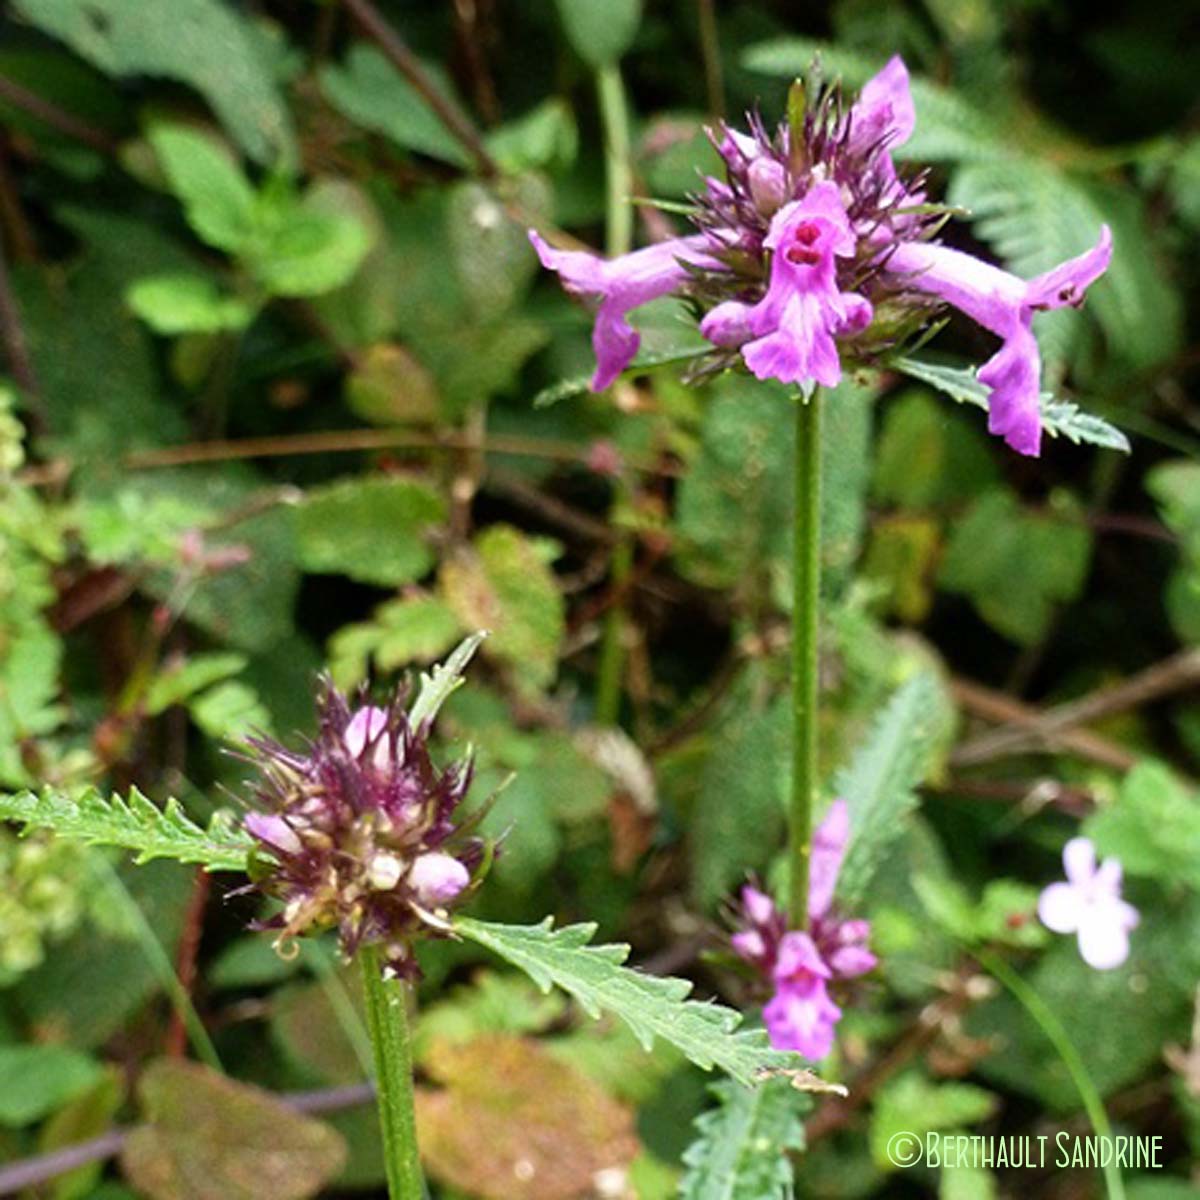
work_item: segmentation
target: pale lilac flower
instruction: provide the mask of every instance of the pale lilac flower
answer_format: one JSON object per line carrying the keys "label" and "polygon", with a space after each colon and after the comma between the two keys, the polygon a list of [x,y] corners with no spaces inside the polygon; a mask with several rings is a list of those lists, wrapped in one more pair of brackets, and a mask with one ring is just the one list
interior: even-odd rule
{"label": "pale lilac flower", "polygon": [[978,370],[978,379],[992,389],[989,401],[989,432],[1003,436],[1011,447],[1027,456],[1040,453],[1040,354],[1031,327],[1035,312],[1082,304],[1086,288],[1108,269],[1113,247],[1109,228],[1103,225],[1096,245],[1091,250],[1028,282],[960,251],[929,243],[898,244],[889,260],[889,270],[908,274],[910,287],[937,296],[1004,340],[1000,350]]}
{"label": "pale lilac flower", "polygon": [[1119,862],[1112,857],[1097,865],[1095,846],[1088,838],[1078,837],[1069,841],[1064,848],[1063,859],[1067,882],[1052,883],[1041,894],[1038,905],[1038,914],[1042,922],[1054,932],[1077,935],[1081,956],[1088,965],[1099,970],[1113,969],[1125,961],[1129,952],[1129,932],[1138,925],[1140,918],[1136,910],[1121,898],[1122,870]]}
{"label": "pale lilac flower", "polygon": [[430,907],[440,907],[452,900],[468,886],[470,874],[462,863],[449,854],[434,852],[421,855],[412,864],[408,881],[418,899]]}
{"label": "pale lilac flower", "polygon": [[640,344],[640,336],[625,319],[628,312],[656,298],[672,293],[690,277],[686,262],[711,262],[703,252],[709,241],[702,235],[668,240],[609,261],[587,252],[554,249],[532,230],[528,235],[544,267],[558,273],[567,292],[598,303],[592,339],[598,365],[591,381],[592,391],[600,391],[609,386],[631,362]]}
{"label": "pale lilac flower", "polygon": [[826,1056],[832,1047],[834,1031],[842,1012],[829,996],[829,985],[860,976],[874,968],[878,960],[867,947],[871,927],[867,921],[843,918],[834,911],[834,891],[850,832],[849,811],[844,801],[836,800],[814,833],[810,863],[808,931],[788,931],[785,916],[768,895],[749,884],[742,889],[740,916],[745,926],[732,936],[731,945],[738,955],[753,966],[774,991],[762,1014],[773,1044],[778,1048],[796,1050],[815,1061]]}
{"label": "pale lilac flower", "polygon": [[567,289],[600,302],[593,337],[597,360],[593,390],[607,386],[633,361],[639,338],[625,317],[635,307],[661,295],[676,294],[692,302],[712,351],[696,357],[687,375],[694,380],[734,368],[796,386],[804,393],[839,382],[846,364],[880,364],[920,331],[944,303],[955,305],[1003,340],[977,376],[989,389],[989,428],[1020,453],[1035,455],[1041,450],[1040,359],[1032,331],[1034,312],[1081,303],[1085,290],[1108,267],[1112,241],[1106,227],[1093,250],[1029,282],[934,241],[945,214],[926,202],[923,176],[901,177],[891,154],[914,133],[915,115],[907,71],[900,57],[893,57],[846,109],[838,87],[813,87],[802,117],[770,134],[756,114],[749,117],[749,133],[723,126],[710,136],[724,164],[724,179],[706,178],[691,215],[700,235],[670,240],[609,262],[591,255],[553,250],[531,233],[544,265],[559,272]]}

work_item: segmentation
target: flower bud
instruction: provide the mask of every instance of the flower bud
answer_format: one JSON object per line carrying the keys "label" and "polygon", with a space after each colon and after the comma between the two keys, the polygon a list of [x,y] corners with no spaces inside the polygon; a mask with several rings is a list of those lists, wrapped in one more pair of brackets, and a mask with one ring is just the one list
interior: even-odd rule
{"label": "flower bud", "polygon": [[410,871],[409,884],[419,901],[429,907],[440,907],[456,897],[469,883],[469,874],[461,862],[447,854],[435,852],[422,855],[415,860]]}

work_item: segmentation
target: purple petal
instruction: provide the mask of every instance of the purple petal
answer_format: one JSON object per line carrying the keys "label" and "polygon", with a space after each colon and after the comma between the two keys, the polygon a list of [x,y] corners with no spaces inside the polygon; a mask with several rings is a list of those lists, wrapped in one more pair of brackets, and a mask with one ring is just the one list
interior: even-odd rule
{"label": "purple petal", "polygon": [[1085,906],[1081,893],[1073,885],[1061,882],[1050,885],[1042,891],[1038,903],[1038,917],[1046,927],[1057,933],[1074,933],[1080,928]]}
{"label": "purple petal", "polygon": [[822,982],[811,988],[803,990],[781,988],[763,1010],[763,1017],[772,1043],[777,1049],[794,1050],[815,1061],[825,1058],[832,1049],[836,1024],[841,1019],[841,1010],[829,998]]}
{"label": "purple petal", "polygon": [[836,978],[853,978],[873,970],[878,962],[878,958],[863,945],[846,945],[834,951],[829,957],[829,965]]}
{"label": "purple petal", "polygon": [[1000,350],[978,370],[977,378],[991,389],[988,401],[988,428],[991,433],[1003,437],[1008,445],[1019,453],[1035,457],[1039,455],[1042,429],[1040,402],[1040,354],[1037,342],[1029,328],[1019,325],[1005,341]]}
{"label": "purple petal", "polygon": [[757,964],[766,954],[767,949],[765,940],[760,932],[756,930],[745,930],[731,935],[731,946],[740,957],[749,962]]}
{"label": "purple petal", "polygon": [[726,301],[716,306],[705,315],[700,324],[700,333],[708,340],[717,346],[726,347],[739,347],[753,336],[749,322],[751,306],[737,301]]}
{"label": "purple petal", "polygon": [[786,934],[781,940],[774,970],[775,981],[781,985],[792,985],[830,978],[832,974],[829,967],[823,960],[810,935],[804,932],[794,931]]}
{"label": "purple petal", "polygon": [[1067,878],[1072,884],[1083,886],[1091,883],[1096,873],[1096,857],[1094,844],[1087,837],[1078,837],[1070,840],[1065,844],[1062,857]]}
{"label": "purple petal", "polygon": [[1114,906],[1101,904],[1088,907],[1078,930],[1078,942],[1081,956],[1088,965],[1098,970],[1108,970],[1119,966],[1128,958],[1129,948],[1128,933],[1119,913]]}
{"label": "purple petal", "polygon": [[1112,258],[1112,239],[1110,227],[1103,225],[1097,243],[1092,249],[1029,281],[1027,288],[1026,304],[1039,311],[1069,306],[1077,306],[1082,303],[1086,289],[1107,270]]}
{"label": "purple petal", "polygon": [[435,852],[421,855],[413,861],[408,880],[419,902],[429,907],[437,907],[445,904],[456,897],[469,883],[470,876],[465,866],[455,858],[445,853]]}
{"label": "purple petal", "polygon": [[282,816],[253,812],[246,814],[243,823],[248,832],[271,849],[287,854],[298,854],[303,848],[299,837]]}
{"label": "purple petal", "polygon": [[374,743],[384,733],[388,723],[388,713],[386,709],[373,706],[365,706],[355,712],[345,730],[343,740],[347,750],[353,758],[361,758],[368,745]]}
{"label": "purple petal", "polygon": [[864,85],[851,111],[850,122],[850,139],[852,148],[864,149],[876,143],[885,142],[889,148],[902,144],[909,139],[915,126],[915,111],[911,95],[908,71],[899,55],[892,57],[881,71]]}
{"label": "purple petal", "polygon": [[629,311],[674,290],[690,276],[680,259],[699,265],[711,265],[714,261],[703,252],[709,240],[702,235],[667,240],[609,261],[587,252],[560,250],[550,246],[532,229],[528,234],[544,267],[558,273],[565,289],[577,296],[600,302],[592,338],[598,366],[591,382],[593,392],[609,386],[634,358],[641,338],[624,317]]}
{"label": "purple petal", "polygon": [[774,901],[770,896],[751,885],[747,884],[741,890],[741,901],[744,912],[749,921],[758,925],[769,925],[779,913]]}
{"label": "purple petal", "polygon": [[832,902],[838,876],[850,833],[850,814],[846,802],[839,799],[832,802],[825,816],[814,832],[810,862],[808,908],[810,918],[815,919],[826,915]]}

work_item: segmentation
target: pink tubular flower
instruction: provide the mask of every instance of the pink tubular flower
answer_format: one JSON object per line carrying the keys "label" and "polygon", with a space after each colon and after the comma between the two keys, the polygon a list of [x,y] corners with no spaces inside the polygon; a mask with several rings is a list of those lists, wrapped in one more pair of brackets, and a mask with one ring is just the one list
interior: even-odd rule
{"label": "pink tubular flower", "polygon": [[530,235],[545,265],[558,272],[568,290],[599,301],[593,341],[598,360],[592,389],[604,388],[632,362],[639,339],[625,317],[630,310],[660,295],[680,294],[700,313],[700,332],[714,347],[693,361],[686,377],[695,380],[733,368],[798,387],[806,397],[816,386],[836,386],[847,364],[885,364],[946,304],[956,306],[1003,340],[999,350],[981,367],[977,378],[989,388],[989,428],[1021,454],[1037,455],[1041,445],[1040,359],[1031,324],[1035,312],[1081,303],[1085,290],[1108,268],[1112,238],[1105,227],[1094,249],[1030,281],[934,242],[947,212],[926,202],[923,176],[903,178],[892,153],[912,136],[916,121],[907,68],[897,56],[864,85],[855,103],[845,106],[838,86],[810,85],[804,110],[771,134],[757,115],[750,115],[748,133],[722,126],[709,135],[724,164],[723,179],[707,177],[690,214],[699,234],[671,240],[608,262],[591,255],[551,250],[535,232]]}
{"label": "pink tubular flower", "polygon": [[832,387],[841,380],[841,365],[834,339],[836,334],[864,329],[871,319],[871,305],[859,295],[839,291],[834,258],[854,255],[855,239],[836,185],[827,181],[814,186],[803,199],[784,205],[774,216],[763,244],[772,254],[769,286],[763,298],[752,307],[733,300],[717,306],[701,321],[701,333],[719,346],[743,343],[740,350],[747,367],[760,379],[772,378],[810,388],[814,383]]}
{"label": "pink tubular flower", "polygon": [[897,245],[888,262],[889,270],[908,275],[910,287],[937,296],[1003,339],[1001,349],[978,370],[978,378],[992,389],[989,404],[989,432],[1003,436],[1012,449],[1031,456],[1040,452],[1040,356],[1031,326],[1035,312],[1082,304],[1085,291],[1108,268],[1113,247],[1109,228],[1103,225],[1095,247],[1052,270],[1027,281],[959,251],[925,242]]}
{"label": "pink tubular flower", "polygon": [[558,273],[566,290],[573,294],[599,302],[593,333],[593,346],[598,364],[590,385],[594,392],[608,387],[633,360],[641,339],[626,319],[626,313],[656,298],[672,293],[689,278],[689,270],[682,264],[688,260],[708,261],[703,251],[709,240],[700,235],[661,242],[611,261],[586,252],[558,250],[550,246],[533,230],[528,235],[544,267]]}
{"label": "pink tubular flower", "polygon": [[1041,894],[1038,905],[1038,914],[1042,922],[1055,933],[1076,933],[1082,958],[1090,966],[1099,970],[1113,969],[1125,961],[1129,952],[1129,932],[1138,925],[1140,918],[1136,910],[1121,898],[1122,869],[1118,861],[1110,857],[1097,867],[1095,847],[1089,839],[1080,836],[1069,841],[1064,848],[1063,859],[1067,882],[1052,883]]}
{"label": "pink tubular flower", "polygon": [[814,833],[810,870],[808,931],[787,931],[786,919],[770,897],[750,884],[741,892],[741,916],[746,926],[731,937],[732,948],[770,983],[773,993],[762,1014],[775,1048],[795,1050],[816,1061],[830,1053],[841,1010],[829,997],[828,986],[873,970],[877,960],[867,947],[870,930],[868,921],[842,918],[833,911],[833,897],[850,830],[849,811],[844,801],[835,801]]}

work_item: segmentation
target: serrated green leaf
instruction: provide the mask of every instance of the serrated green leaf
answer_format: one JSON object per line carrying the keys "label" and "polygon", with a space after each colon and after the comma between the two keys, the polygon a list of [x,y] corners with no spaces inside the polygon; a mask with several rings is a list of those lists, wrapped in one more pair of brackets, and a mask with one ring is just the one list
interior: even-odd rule
{"label": "serrated green leaf", "polygon": [[919,1137],[928,1132],[968,1126],[989,1117],[997,1108],[998,1098],[987,1090],[968,1083],[933,1083],[916,1070],[906,1073],[885,1085],[876,1098],[872,1114],[869,1137],[872,1155],[877,1166],[889,1170],[899,1164],[887,1152],[893,1136],[904,1133]]}
{"label": "serrated green leaf", "polygon": [[707,1070],[717,1066],[748,1087],[761,1081],[761,1071],[800,1069],[804,1061],[794,1053],[772,1050],[765,1029],[737,1031],[742,1015],[716,1002],[687,1000],[692,984],[687,980],[651,976],[623,966],[631,948],[623,944],[589,945],[597,927],[590,923],[553,928],[550,918],[536,926],[505,925],[461,917],[454,922],[457,933],[489,949],[528,974],[544,992],[556,985],[574,997],[593,1018],[605,1010],[623,1019],[647,1049],[658,1037],[677,1047],[692,1062]]}
{"label": "serrated green leaf", "polygon": [[[1061,436],[1076,444],[1085,443],[1129,453],[1130,442],[1121,431],[1103,419],[1082,411],[1072,402],[1055,399],[1051,393],[1043,392],[1041,396],[1041,418],[1043,430],[1052,436]],[[955,368],[911,357],[899,357],[889,364],[909,377],[928,384],[961,403],[968,403],[987,411],[990,389],[976,379],[975,368]]]}
{"label": "serrated green leaf", "polygon": [[219,811],[205,829],[188,817],[177,800],[170,798],[161,809],[134,788],[127,799],[117,795],[107,800],[92,788],[74,796],[48,789],[40,795],[29,792],[0,796],[0,819],[18,823],[26,833],[39,828],[92,845],[116,846],[136,852],[137,864],[161,858],[202,865],[209,870],[245,870],[253,839],[236,825],[230,814]]}
{"label": "serrated green leaf", "polygon": [[851,912],[861,905],[875,871],[889,846],[904,832],[904,817],[917,806],[915,788],[929,770],[931,758],[947,723],[947,702],[933,674],[921,671],[900,687],[880,714],[865,743],[856,752],[849,765],[837,773],[832,794],[845,800],[850,810],[850,836],[837,887],[837,896]]}
{"label": "serrated green leaf", "polygon": [[789,1152],[803,1149],[804,1131],[799,1115],[809,1107],[807,1098],[798,1094],[785,1080],[771,1080],[751,1090],[727,1080],[712,1087],[718,1099],[718,1106],[700,1115],[695,1124],[699,1135],[682,1157],[688,1170],[681,1183],[680,1200],[790,1200],[794,1174]]}
{"label": "serrated green leaf", "polygon": [[44,31],[65,41],[73,50],[105,72],[119,77],[138,76],[166,77],[188,85],[203,94],[231,134],[254,160],[267,164],[289,164],[297,158],[289,114],[260,55],[260,42],[253,28],[237,10],[216,0],[171,0],[171,4],[147,5],[141,0],[18,0],[16,8],[26,19]]}

